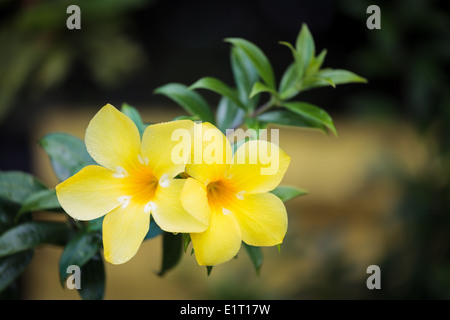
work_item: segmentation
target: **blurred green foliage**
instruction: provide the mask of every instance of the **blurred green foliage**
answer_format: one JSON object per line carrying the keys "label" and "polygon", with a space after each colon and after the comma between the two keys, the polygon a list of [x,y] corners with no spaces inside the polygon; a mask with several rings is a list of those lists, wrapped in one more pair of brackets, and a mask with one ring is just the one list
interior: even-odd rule
{"label": "blurred green foliage", "polygon": [[[81,30],[69,30],[66,26],[66,19],[71,15],[66,13],[67,7],[75,2],[68,0],[13,1],[0,1],[0,9],[3,14],[0,26],[0,77],[0,121],[5,117],[7,112],[14,104],[20,94],[37,97],[50,89],[59,87],[68,75],[79,72],[74,68],[82,66],[88,69],[94,82],[101,87],[111,88],[120,83],[145,63],[146,56],[140,43],[134,41],[124,30],[129,22],[129,13],[149,4],[146,0],[100,0],[78,1],[81,12]],[[90,32],[81,32],[85,28]]]}

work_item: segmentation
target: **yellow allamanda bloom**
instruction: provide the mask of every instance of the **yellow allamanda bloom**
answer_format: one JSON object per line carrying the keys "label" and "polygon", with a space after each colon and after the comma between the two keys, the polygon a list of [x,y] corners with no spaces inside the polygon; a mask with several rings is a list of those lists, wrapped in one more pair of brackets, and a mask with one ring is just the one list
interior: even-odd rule
{"label": "yellow allamanda bloom", "polygon": [[183,206],[189,213],[208,218],[209,225],[207,231],[190,233],[191,238],[197,262],[201,265],[213,266],[227,261],[233,258],[239,251],[242,241],[252,246],[272,246],[282,243],[287,230],[287,213],[283,202],[276,196],[269,192],[279,185],[290,163],[290,157],[275,144],[261,140],[248,141],[239,147],[233,156],[230,143],[219,130],[209,123],[195,124],[195,132],[201,131],[200,135],[194,133],[194,138],[191,158],[186,167],[186,172],[191,176],[186,181],[181,193],[181,202]]}
{"label": "yellow allamanda bloom", "polygon": [[108,104],[99,111],[90,122],[86,130],[85,141],[88,152],[99,165],[91,165],[84,168],[73,176],[56,186],[58,200],[65,211],[72,217],[78,220],[92,220],[106,215],[103,221],[103,242],[105,259],[114,264],[123,263],[134,257],[149,229],[151,215],[162,230],[170,232],[204,232],[208,225],[206,220],[195,212],[187,212],[181,205],[179,196],[186,180],[173,178],[185,169],[185,163],[179,161],[175,164],[171,159],[171,151],[177,143],[171,139],[172,131],[181,128],[191,131],[194,123],[188,119],[151,125],[147,127],[141,139],[138,129],[132,120],[112,106]]}

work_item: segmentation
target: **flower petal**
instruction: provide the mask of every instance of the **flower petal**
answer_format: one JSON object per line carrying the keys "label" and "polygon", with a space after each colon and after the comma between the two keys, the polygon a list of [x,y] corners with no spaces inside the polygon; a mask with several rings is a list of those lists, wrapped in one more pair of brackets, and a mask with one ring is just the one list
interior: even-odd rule
{"label": "flower petal", "polygon": [[188,212],[198,220],[204,224],[209,226],[209,222],[211,213],[208,205],[208,201],[206,187],[203,183],[191,178],[186,179],[180,195],[180,200],[183,207]]}
{"label": "flower petal", "polygon": [[95,115],[88,125],[85,136],[85,141],[87,149],[89,153],[95,161],[101,165],[114,171],[125,169],[137,161],[140,153],[140,135],[138,129],[131,119],[111,105],[107,104]]}
{"label": "flower petal", "polygon": [[73,218],[79,220],[91,220],[102,216],[121,205],[120,197],[125,196],[121,190],[121,181],[113,176],[114,172],[108,169],[95,165],[84,167],[84,168],[74,175],[56,186],[56,191],[59,202],[65,211]]}
{"label": "flower petal", "polygon": [[290,157],[281,149],[275,144],[262,140],[253,140],[247,142],[240,146],[234,155],[233,160],[226,174],[228,178],[232,181],[236,188],[242,192],[253,193],[258,193],[267,192],[272,190],[279,185],[285,174],[290,162]]}
{"label": "flower petal", "polygon": [[191,141],[191,134],[194,123],[190,120],[179,120],[170,122],[154,124],[147,127],[143,135],[142,142],[142,155],[157,178],[159,179],[165,175],[168,178],[172,178],[184,170],[187,160],[190,155]]}
{"label": "flower petal", "polygon": [[186,167],[186,172],[193,177],[198,180],[205,183],[218,180],[224,177],[226,171],[231,163],[232,155],[232,151],[230,143],[224,134],[212,124],[208,123],[204,123],[200,124],[195,124],[193,136],[192,151],[190,162]]}
{"label": "flower petal", "polygon": [[288,222],[286,209],[283,202],[276,196],[270,193],[263,193],[261,194],[248,194],[243,199],[238,201],[231,209],[240,227],[243,241],[249,245],[258,246],[271,246],[281,244],[286,233]]}
{"label": "flower petal", "polygon": [[219,211],[213,211],[211,215],[210,226],[205,232],[199,233],[192,233],[190,234],[196,258],[199,265],[211,266],[226,262],[234,257],[238,252],[242,243],[240,229],[236,220],[232,214],[225,214]]}
{"label": "flower petal", "polygon": [[144,212],[144,208],[140,205],[136,205],[132,201],[124,208],[122,206],[107,214],[103,221],[103,235],[104,255],[106,260],[113,264],[121,264],[126,262],[132,258],[137,252],[149,229],[150,221],[150,214]]}
{"label": "flower petal", "polygon": [[166,181],[167,185],[163,187],[160,185],[157,190],[153,201],[152,202],[152,208],[151,212],[154,219],[160,228],[168,232],[181,232],[185,233],[194,232],[202,232],[207,229],[207,224],[203,221],[197,219],[197,216],[193,216],[187,211],[183,207],[180,200],[180,195],[186,180],[182,179],[168,179]]}

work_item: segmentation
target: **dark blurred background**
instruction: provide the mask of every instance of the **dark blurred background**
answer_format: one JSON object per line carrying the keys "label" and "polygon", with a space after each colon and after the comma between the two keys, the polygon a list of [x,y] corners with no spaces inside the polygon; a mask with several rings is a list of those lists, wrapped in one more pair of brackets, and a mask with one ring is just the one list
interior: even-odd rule
{"label": "dark blurred background", "polygon": [[[316,1],[287,0],[269,1],[91,0],[87,1],[0,0],[0,170],[36,171],[35,154],[36,135],[46,123],[46,116],[56,112],[70,115],[79,110],[91,110],[87,117],[108,102],[119,107],[124,101],[156,117],[169,110],[183,112],[164,97],[153,95],[153,89],[170,82],[178,82],[188,85],[205,76],[214,76],[232,85],[232,75],[229,63],[229,44],[222,40],[228,37],[242,37],[256,44],[268,55],[278,80],[292,59],[289,51],[277,41],[294,42],[302,24],[306,23],[314,37],[317,51],[329,50],[323,66],[350,70],[368,79],[369,84],[339,86],[335,89],[323,88],[302,93],[299,99],[313,103],[327,110],[336,121],[340,138],[334,140],[292,129],[285,129],[294,142],[286,142],[287,149],[309,151],[313,160],[318,153],[322,162],[311,169],[304,153],[290,167],[302,167],[286,181],[317,192],[292,202],[288,207],[293,216],[290,223],[294,231],[286,239],[285,250],[273,259],[284,259],[288,265],[277,272],[278,280],[263,278],[247,291],[238,288],[240,279],[248,272],[238,269],[241,275],[228,274],[216,280],[201,277],[201,281],[215,283],[193,292],[188,297],[314,298],[337,299],[393,298],[450,299],[450,99],[449,65],[450,61],[450,12],[443,1],[422,0],[366,1],[362,0]],[[365,269],[370,263],[379,265],[382,272],[382,289],[371,291],[365,285]],[[75,3],[81,7],[81,30],[68,30],[66,7]],[[366,8],[373,3],[381,8],[381,30],[368,30]],[[354,161],[368,157],[353,185],[351,173],[338,182],[324,172],[354,172]],[[27,298],[61,297],[59,292],[47,295],[31,287]],[[217,95],[201,91],[213,106],[217,102]],[[327,154],[322,150],[332,145],[345,146]],[[346,185],[358,186],[347,193],[339,193]],[[185,270],[171,279],[182,283]],[[170,292],[163,298],[180,297]],[[321,198],[320,191],[327,188],[328,193]],[[255,290],[260,287],[277,288],[272,290]],[[297,144],[297,137],[304,141],[305,145]],[[316,175],[308,181],[308,174]]]}

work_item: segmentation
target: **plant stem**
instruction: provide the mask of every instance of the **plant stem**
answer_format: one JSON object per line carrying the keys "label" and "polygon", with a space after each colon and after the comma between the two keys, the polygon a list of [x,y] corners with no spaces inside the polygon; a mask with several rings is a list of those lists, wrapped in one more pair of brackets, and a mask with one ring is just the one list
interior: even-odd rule
{"label": "plant stem", "polygon": [[272,98],[264,104],[257,108],[256,107],[255,111],[249,116],[253,118],[263,113],[273,107],[275,102],[275,99]]}

